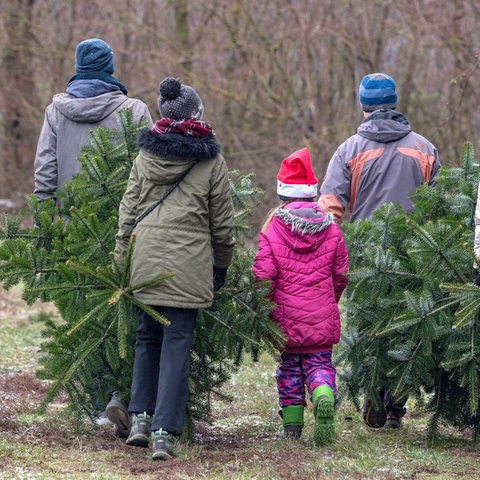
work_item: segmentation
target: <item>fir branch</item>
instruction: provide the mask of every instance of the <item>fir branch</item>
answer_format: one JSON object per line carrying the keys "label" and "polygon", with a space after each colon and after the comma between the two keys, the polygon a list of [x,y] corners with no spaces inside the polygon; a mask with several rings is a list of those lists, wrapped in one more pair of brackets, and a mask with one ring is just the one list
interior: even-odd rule
{"label": "fir branch", "polygon": [[[434,253],[441,261],[447,265],[450,270],[454,272],[458,280],[462,282],[468,282],[464,274],[451,259],[450,256],[446,255],[445,250],[433,237],[427,230],[426,228],[421,226],[412,219],[407,219],[407,225],[414,230],[421,240],[428,248],[427,253]],[[458,233],[462,231],[462,226],[458,226],[451,234],[444,239],[444,245],[449,243],[450,237],[457,237]],[[412,249],[410,253],[415,254],[420,253],[420,249]]]}
{"label": "fir branch", "polygon": [[93,240],[96,246],[101,248],[108,257],[110,251],[109,246],[105,244],[104,240],[98,234],[96,229],[92,227],[92,225],[84,219],[83,215],[79,213],[78,209],[72,206],[70,210],[72,217],[76,218],[81,225],[83,225]]}
{"label": "fir branch", "polygon": [[456,310],[455,315],[456,322],[452,326],[453,329],[457,329],[474,322],[480,313],[480,288],[471,284],[441,284],[439,287],[450,293],[455,302],[460,304],[461,308]]}
{"label": "fir branch", "polygon": [[96,339],[92,339],[86,340],[76,353],[76,356],[74,360],[57,378],[51,385],[49,389],[40,404],[39,409],[42,413],[46,408],[64,389],[68,389],[76,375],[79,369],[83,367],[86,359],[96,351],[102,342],[104,338],[98,338]]}

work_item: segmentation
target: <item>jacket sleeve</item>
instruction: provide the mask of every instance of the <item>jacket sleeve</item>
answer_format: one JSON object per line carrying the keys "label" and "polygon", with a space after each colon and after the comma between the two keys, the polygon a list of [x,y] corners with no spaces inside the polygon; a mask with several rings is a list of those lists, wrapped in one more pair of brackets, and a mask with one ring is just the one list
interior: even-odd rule
{"label": "jacket sleeve", "polygon": [[216,267],[223,268],[229,267],[232,259],[235,242],[233,233],[234,213],[232,198],[228,178],[228,169],[225,161],[223,157],[219,155],[213,174],[209,200],[209,218],[213,252],[213,262]]}
{"label": "jacket sleeve", "polygon": [[274,291],[278,274],[278,272],[271,247],[267,237],[262,231],[259,235],[258,250],[253,265],[252,270],[257,280],[271,280],[272,284],[272,292]]}
{"label": "jacket sleeve", "polygon": [[148,107],[142,100],[135,98],[128,97],[128,98],[125,102],[121,108],[131,108],[133,112],[133,119],[135,123],[139,123],[143,122],[149,127],[153,126],[153,121]]}
{"label": "jacket sleeve", "polygon": [[428,185],[433,187],[436,186],[436,181],[441,165],[437,149],[434,147],[434,160],[430,176],[430,180],[428,184]]}
{"label": "jacket sleeve", "polygon": [[144,121],[146,122],[148,127],[150,127],[153,125],[153,121],[147,105],[139,100],[140,105],[139,106],[140,117],[140,121]]}
{"label": "jacket sleeve", "polygon": [[339,228],[337,226],[338,230],[339,239],[337,245],[335,256],[333,272],[332,272],[335,295],[336,302],[339,302],[342,294],[348,283],[348,279],[345,275],[348,271],[348,254],[346,246],[343,237]]}
{"label": "jacket sleeve", "polygon": [[350,202],[351,188],[351,174],[350,169],[342,154],[343,150],[340,146],[330,160],[325,177],[320,190],[320,197],[318,203],[323,211],[333,213],[337,224],[345,212],[346,205]]}
{"label": "jacket sleeve", "polygon": [[136,165],[136,161],[134,161],[129,177],[126,190],[122,198],[119,208],[119,214],[118,231],[116,235],[116,242],[114,254],[114,260],[118,268],[122,271],[124,264],[124,259],[133,229],[135,220],[137,215],[137,209],[140,190]]}
{"label": "jacket sleeve", "polygon": [[58,187],[57,148],[57,134],[51,122],[50,112],[54,105],[51,105],[46,108],[45,113],[44,120],[40,135],[38,140],[36,153],[34,161],[34,193],[39,201],[47,200],[55,197],[56,191]]}

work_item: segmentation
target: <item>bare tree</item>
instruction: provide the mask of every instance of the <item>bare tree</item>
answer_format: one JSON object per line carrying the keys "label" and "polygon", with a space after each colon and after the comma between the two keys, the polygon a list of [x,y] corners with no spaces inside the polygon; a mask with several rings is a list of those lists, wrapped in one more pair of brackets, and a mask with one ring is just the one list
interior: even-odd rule
{"label": "bare tree", "polygon": [[36,0],[15,0],[10,2],[4,2],[3,8],[5,13],[4,22],[5,46],[1,60],[2,82],[1,96],[2,112],[2,132],[0,138],[0,172],[0,198],[11,198],[15,204],[22,196],[28,182],[21,173],[29,170],[29,154],[37,136],[34,112],[34,105],[38,103],[37,86],[34,72],[31,67],[31,59],[35,51],[33,37],[32,9]]}
{"label": "bare tree", "polygon": [[111,44],[115,54],[115,74],[128,88],[129,94],[147,101],[153,116],[157,114],[158,84],[165,75],[177,76],[197,89],[205,103],[206,118],[215,128],[230,168],[257,174],[257,183],[267,191],[261,215],[276,202],[273,185],[280,161],[292,151],[303,146],[310,147],[315,169],[321,178],[336,147],[355,131],[362,118],[358,100],[358,84],[364,74],[382,70],[396,78],[399,95],[399,110],[406,114],[414,129],[432,140],[439,149],[443,165],[457,164],[463,142],[470,139],[477,148],[480,127],[478,59],[474,53],[480,49],[480,6],[476,0],[375,0],[368,2],[353,0],[206,0],[199,2],[156,0],[73,0],[65,3],[48,0],[1,0],[5,14],[0,32],[2,72],[9,87],[2,92],[2,171],[10,170],[11,180],[1,180],[0,197],[11,196],[18,190],[30,192],[29,182],[33,182],[33,156],[44,109],[54,93],[64,90],[66,81],[74,74],[74,45],[88,37],[101,37]]}

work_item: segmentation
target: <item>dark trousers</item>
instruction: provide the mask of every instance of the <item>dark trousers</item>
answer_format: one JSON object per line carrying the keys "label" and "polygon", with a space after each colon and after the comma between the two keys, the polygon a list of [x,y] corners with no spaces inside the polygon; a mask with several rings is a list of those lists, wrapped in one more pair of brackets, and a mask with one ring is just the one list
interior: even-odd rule
{"label": "dark trousers", "polygon": [[153,432],[161,428],[172,434],[180,435],[183,429],[189,392],[190,358],[190,351],[198,310],[167,307],[152,306],[172,323],[168,326],[162,325],[141,309],[137,311],[138,323],[136,335],[135,353],[129,412],[134,413],[146,413],[153,416],[151,428]]}
{"label": "dark trousers", "polygon": [[384,404],[387,414],[391,414],[398,417],[403,417],[406,413],[407,409],[406,409],[405,405],[408,399],[408,398],[403,399],[394,403],[392,401],[389,390],[384,393]]}

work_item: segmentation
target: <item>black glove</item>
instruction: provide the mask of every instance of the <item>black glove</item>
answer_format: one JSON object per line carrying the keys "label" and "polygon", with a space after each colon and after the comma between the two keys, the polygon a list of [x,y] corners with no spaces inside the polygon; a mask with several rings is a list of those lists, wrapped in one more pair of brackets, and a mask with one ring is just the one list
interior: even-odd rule
{"label": "black glove", "polygon": [[214,289],[215,293],[217,291],[225,284],[228,268],[222,268],[214,266],[213,267],[213,273]]}
{"label": "black glove", "polygon": [[480,274],[478,270],[479,269],[474,269],[474,277],[473,282],[475,286],[480,286]]}

